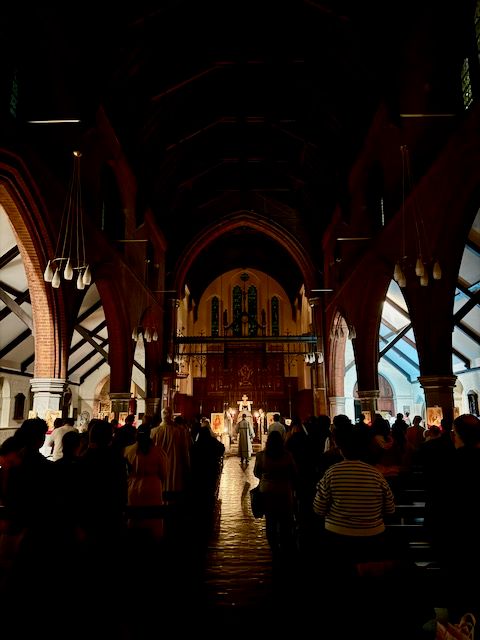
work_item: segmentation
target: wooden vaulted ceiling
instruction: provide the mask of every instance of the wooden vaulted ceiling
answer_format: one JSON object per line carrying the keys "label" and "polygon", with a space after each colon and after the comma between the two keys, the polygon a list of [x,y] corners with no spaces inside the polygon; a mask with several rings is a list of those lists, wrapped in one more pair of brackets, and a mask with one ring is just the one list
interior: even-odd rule
{"label": "wooden vaulted ceiling", "polygon": [[[95,114],[103,108],[136,177],[139,189],[139,221],[148,206],[167,240],[167,273],[173,273],[180,255],[208,226],[225,224],[226,234],[217,237],[192,265],[186,279],[191,292],[198,300],[206,285],[222,272],[235,268],[262,270],[280,282],[292,300],[303,282],[299,266],[276,241],[246,225],[227,231],[229,217],[242,211],[256,215],[291,234],[309,256],[321,286],[322,268],[321,237],[337,206],[348,214],[348,177],[376,111],[382,103],[391,113],[399,114],[399,84],[409,70],[404,44],[435,3],[412,0],[390,3],[349,0],[230,0],[164,0],[155,7],[152,2],[121,6],[76,4],[56,8],[18,3],[0,8],[1,97],[8,104],[14,78],[18,88],[15,127],[1,132],[21,152],[24,144],[33,150],[65,184],[71,171],[70,152],[95,125]],[[0,303],[3,322],[16,323],[11,332],[2,331],[2,359],[20,360],[22,372],[32,366],[31,344],[25,352],[11,359],[11,350],[27,343],[31,336],[11,309]],[[23,280],[10,276],[2,280],[2,289],[28,311],[28,297]],[[78,359],[69,364],[81,378],[89,356],[80,350],[90,348],[99,360],[103,354],[79,331]],[[82,125],[41,128],[27,124],[29,119],[80,116]],[[104,327],[95,317],[96,303],[84,310],[91,335],[103,349]],[[448,32],[448,12],[438,7],[434,28]],[[6,247],[2,257],[9,265],[14,263]],[[464,350],[458,347],[462,362],[469,366]],[[460,3],[449,1],[456,11]]]}
{"label": "wooden vaulted ceiling", "polygon": [[[168,243],[168,267],[171,271],[188,242],[206,227],[243,210],[266,217],[293,234],[321,270],[321,235],[331,219],[335,206],[345,198],[349,170],[358,152],[376,109],[395,81],[395,47],[401,26],[371,2],[358,7],[355,2],[315,1],[260,2],[252,0],[194,2],[186,0],[160,2],[157,8],[136,3],[124,9],[97,6],[93,13],[81,4],[55,9],[34,6],[24,13],[12,6],[4,30],[19,70],[19,117],[24,119],[79,115],[88,128],[98,107],[103,106],[138,181],[140,206],[151,208]],[[245,254],[251,256],[252,266],[262,264],[267,246],[264,235],[236,232],[237,267],[244,267]],[[292,298],[302,283],[298,268],[285,255],[285,268],[277,275]],[[58,151],[53,144],[46,145],[45,133],[29,128],[25,134],[48,156]],[[211,271],[203,258],[204,279],[214,278],[219,253],[211,251]],[[390,73],[385,75],[385,59],[390,51]],[[76,136],[63,131],[70,145]]]}

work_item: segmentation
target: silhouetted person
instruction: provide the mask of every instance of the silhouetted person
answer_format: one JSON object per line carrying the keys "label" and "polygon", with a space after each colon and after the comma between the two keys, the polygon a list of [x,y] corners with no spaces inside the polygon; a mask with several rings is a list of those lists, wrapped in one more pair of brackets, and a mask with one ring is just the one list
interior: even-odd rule
{"label": "silhouetted person", "polygon": [[294,487],[296,480],[297,471],[295,463],[291,455],[285,448],[282,434],[278,430],[274,430],[268,435],[265,447],[262,451],[258,452],[255,459],[254,475],[259,478],[260,491],[264,499],[266,524],[266,534],[274,559],[280,555],[288,557],[292,555],[294,548]]}
{"label": "silhouetted person", "polygon": [[195,514],[195,523],[200,527],[200,532],[206,535],[209,532],[222,469],[225,447],[211,432],[210,428],[207,424],[199,429],[198,436],[191,449],[192,495]]}
{"label": "silhouetted person", "polygon": [[480,605],[478,601],[478,590],[472,587],[480,579],[480,504],[479,500],[480,482],[480,419],[472,414],[464,414],[454,419],[452,435],[455,450],[450,467],[444,470],[447,477],[443,527],[446,533],[444,540],[442,559],[448,573],[447,583],[450,587],[449,598],[456,607],[456,619],[468,610],[478,616],[480,612]]}
{"label": "silhouetted person", "polygon": [[125,418],[125,424],[117,428],[113,433],[113,447],[123,455],[123,451],[126,447],[135,443],[136,439],[136,428],[134,425],[135,417],[132,413]]}

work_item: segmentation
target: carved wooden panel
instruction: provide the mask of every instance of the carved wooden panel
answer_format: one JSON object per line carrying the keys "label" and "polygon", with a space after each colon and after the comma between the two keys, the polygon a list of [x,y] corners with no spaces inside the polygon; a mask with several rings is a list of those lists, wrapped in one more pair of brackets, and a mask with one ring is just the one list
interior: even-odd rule
{"label": "carved wooden panel", "polygon": [[204,396],[201,403],[203,412],[220,411],[227,406],[237,407],[237,402],[245,393],[253,403],[254,410],[262,407],[266,410],[279,411],[285,415],[289,415],[290,407],[294,408],[297,391],[297,379],[284,377],[284,356],[280,353],[268,353],[263,345],[231,345],[226,347],[224,354],[208,353],[206,364],[206,377],[204,385],[194,385],[194,395],[198,392],[203,392]]}

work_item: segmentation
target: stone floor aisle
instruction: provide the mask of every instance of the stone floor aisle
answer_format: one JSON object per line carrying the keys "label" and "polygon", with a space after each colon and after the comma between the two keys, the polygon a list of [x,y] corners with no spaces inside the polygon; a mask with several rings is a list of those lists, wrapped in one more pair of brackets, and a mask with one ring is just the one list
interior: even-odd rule
{"label": "stone floor aisle", "polygon": [[205,591],[208,605],[223,608],[261,607],[269,601],[272,591],[272,575],[271,554],[265,535],[265,519],[254,519],[251,511],[249,490],[258,483],[258,479],[253,475],[254,457],[248,465],[241,465],[237,456],[229,455],[225,459],[220,485],[215,525],[207,555],[205,581]]}

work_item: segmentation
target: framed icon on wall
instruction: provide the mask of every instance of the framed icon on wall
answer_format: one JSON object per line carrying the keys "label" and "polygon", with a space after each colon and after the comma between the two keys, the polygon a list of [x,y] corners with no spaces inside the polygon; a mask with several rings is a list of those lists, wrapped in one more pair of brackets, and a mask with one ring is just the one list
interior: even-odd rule
{"label": "framed icon on wall", "polygon": [[224,430],[224,413],[211,413],[211,427],[213,431],[216,435],[221,435]]}
{"label": "framed icon on wall", "polygon": [[440,427],[441,425],[441,421],[443,418],[443,412],[442,407],[436,406],[432,407],[427,407],[426,414],[426,421],[428,426],[434,425]]}

